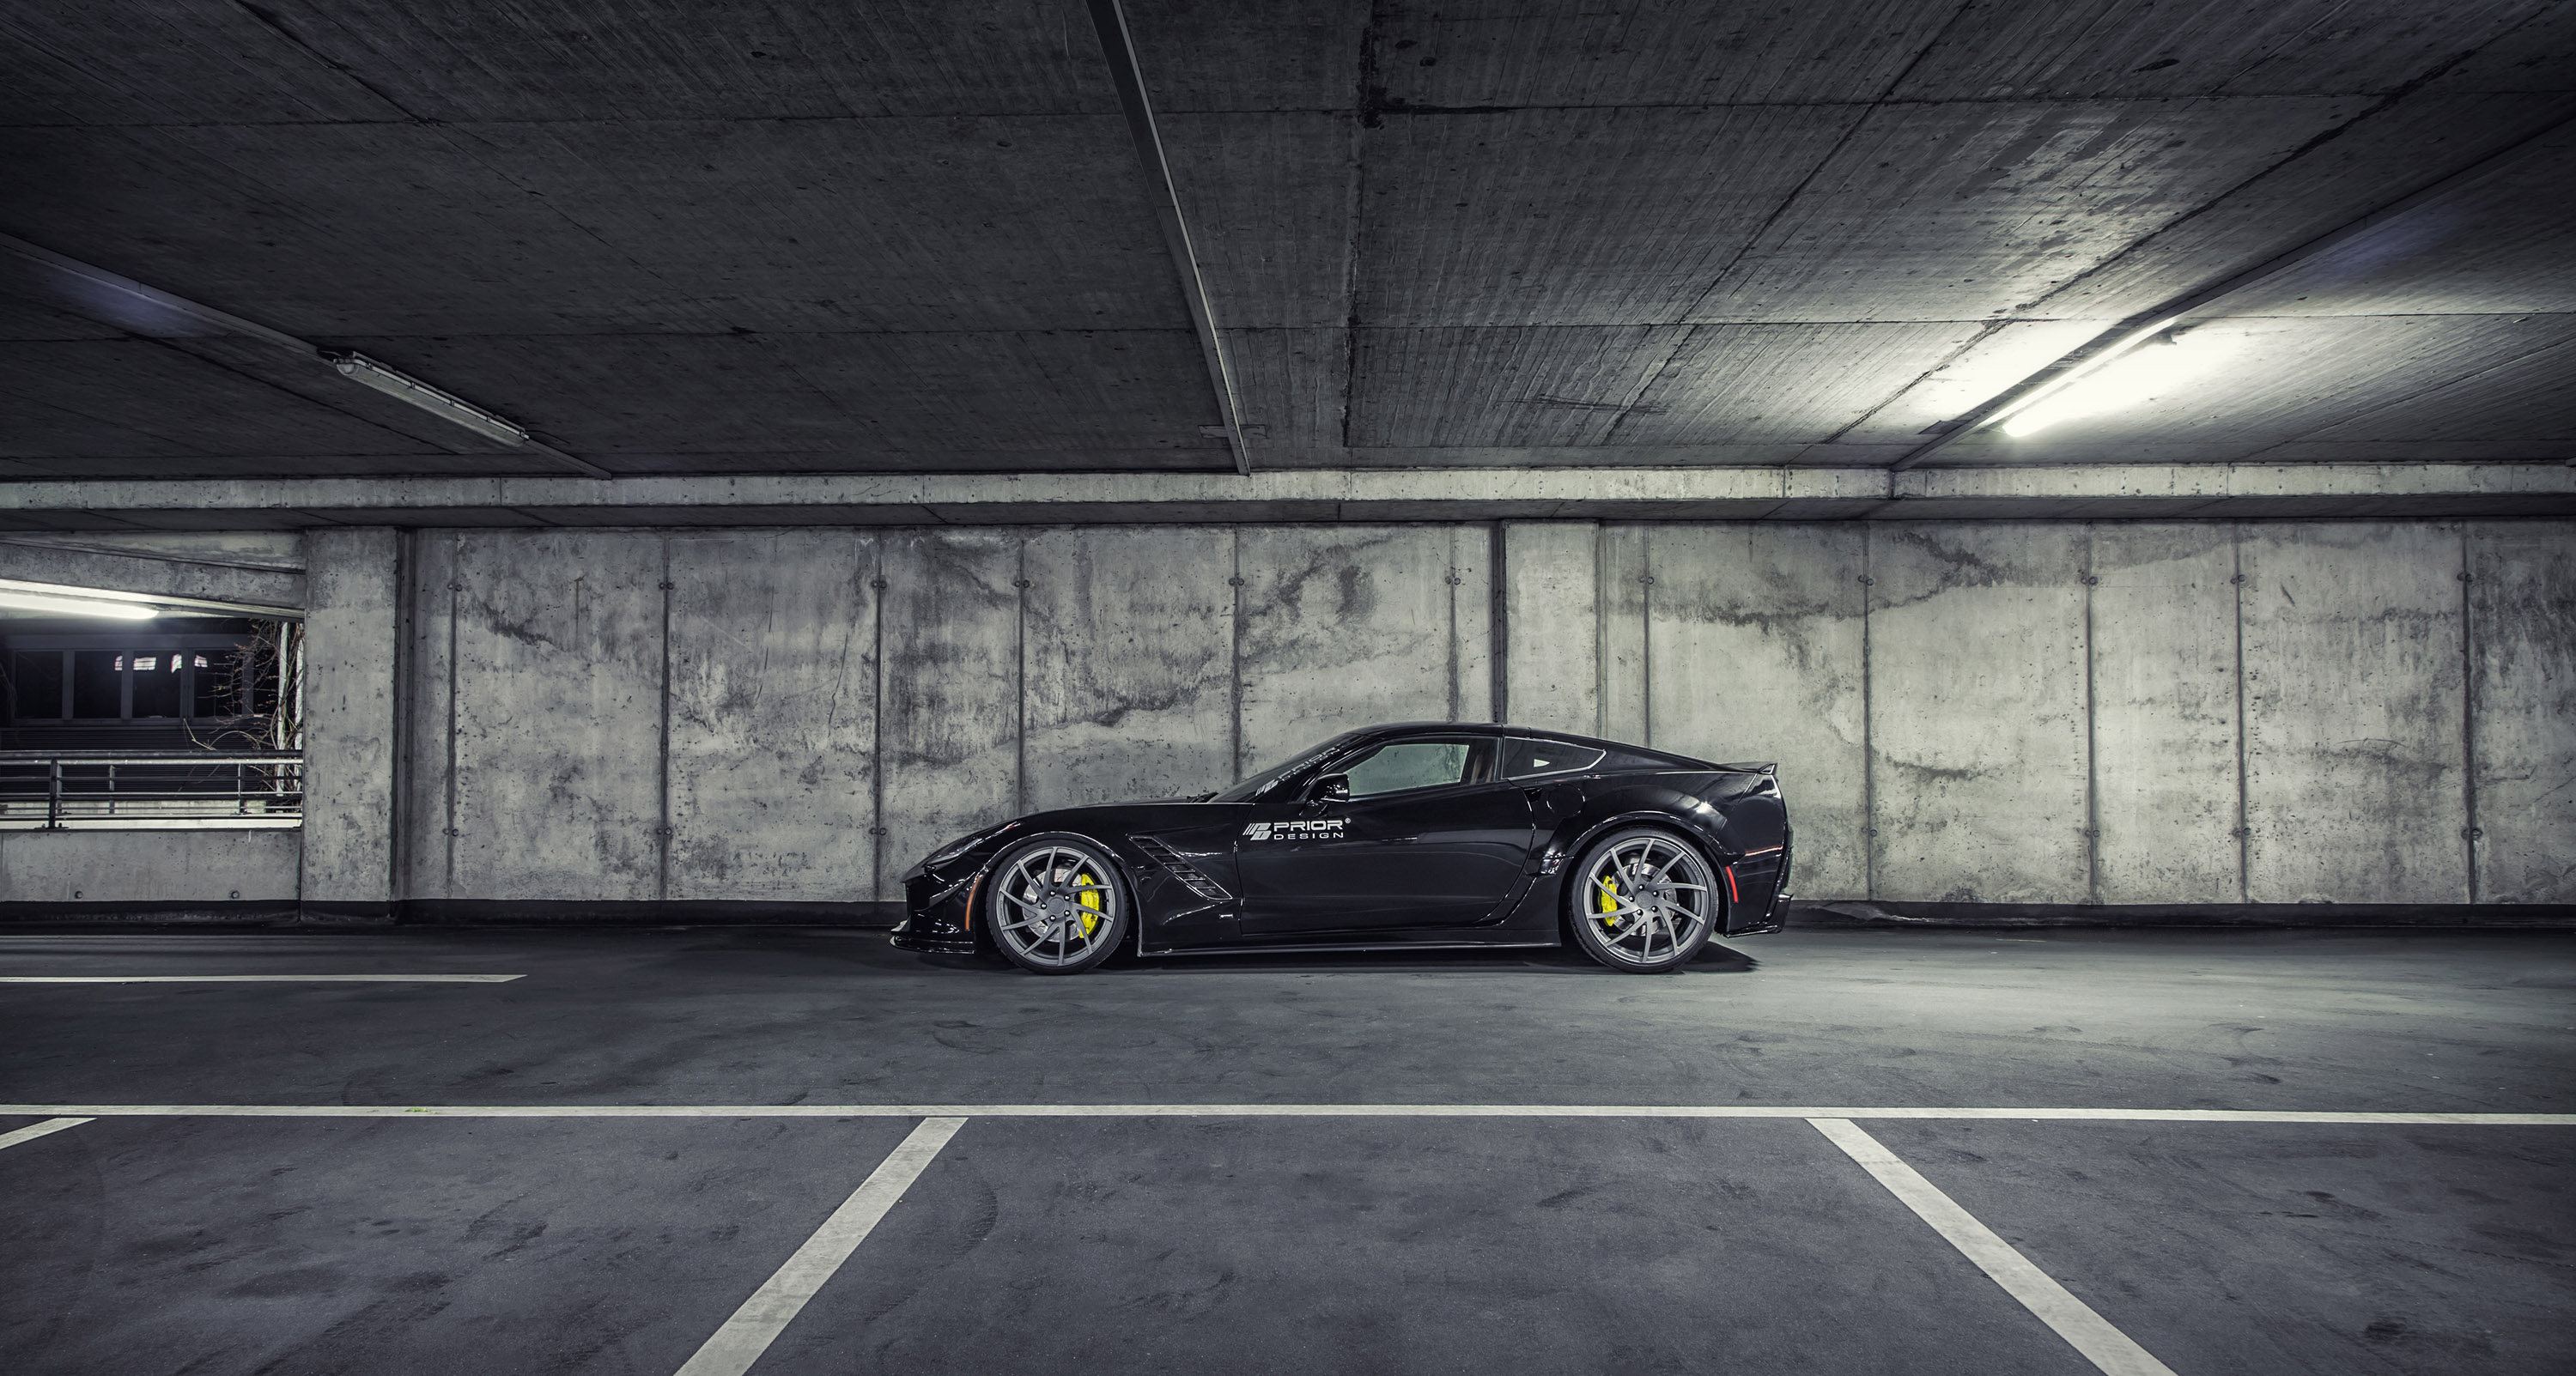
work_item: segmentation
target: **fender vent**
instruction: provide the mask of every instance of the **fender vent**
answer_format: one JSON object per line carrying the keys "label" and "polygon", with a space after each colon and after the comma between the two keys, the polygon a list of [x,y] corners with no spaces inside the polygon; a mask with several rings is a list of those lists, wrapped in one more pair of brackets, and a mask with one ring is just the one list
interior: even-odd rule
{"label": "fender vent", "polygon": [[1232,897],[1224,889],[1181,857],[1168,845],[1156,838],[1144,836],[1130,836],[1131,843],[1155,866],[1164,870],[1200,898],[1212,901],[1226,901]]}

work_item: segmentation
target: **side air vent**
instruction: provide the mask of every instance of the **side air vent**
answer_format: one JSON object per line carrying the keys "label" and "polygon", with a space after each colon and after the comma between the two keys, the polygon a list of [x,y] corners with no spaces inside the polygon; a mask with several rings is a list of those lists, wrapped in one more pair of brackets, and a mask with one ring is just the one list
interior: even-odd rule
{"label": "side air vent", "polygon": [[1227,901],[1231,896],[1224,889],[1181,857],[1165,843],[1156,838],[1144,836],[1133,836],[1131,841],[1143,855],[1201,898],[1212,901]]}

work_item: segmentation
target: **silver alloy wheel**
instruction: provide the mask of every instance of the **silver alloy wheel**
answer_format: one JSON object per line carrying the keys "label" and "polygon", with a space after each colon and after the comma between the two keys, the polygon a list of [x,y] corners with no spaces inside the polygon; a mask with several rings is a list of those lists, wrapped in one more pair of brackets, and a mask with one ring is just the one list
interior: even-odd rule
{"label": "silver alloy wheel", "polygon": [[1105,861],[1082,848],[1055,843],[1015,856],[994,879],[993,932],[1019,962],[1035,968],[1064,969],[1082,966],[1116,936],[1120,898]]}
{"label": "silver alloy wheel", "polygon": [[1711,873],[1697,852],[1670,836],[1650,833],[1623,838],[1602,851],[1586,872],[1579,920],[1589,923],[1599,948],[1614,959],[1636,967],[1669,962],[1700,939],[1715,911]]}

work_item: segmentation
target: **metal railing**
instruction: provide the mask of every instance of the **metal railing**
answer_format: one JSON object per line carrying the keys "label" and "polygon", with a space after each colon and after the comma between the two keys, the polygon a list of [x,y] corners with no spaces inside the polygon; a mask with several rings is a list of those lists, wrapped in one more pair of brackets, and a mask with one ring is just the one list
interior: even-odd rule
{"label": "metal railing", "polygon": [[276,828],[301,826],[304,757],[299,753],[177,751],[0,751],[0,829],[139,828]]}

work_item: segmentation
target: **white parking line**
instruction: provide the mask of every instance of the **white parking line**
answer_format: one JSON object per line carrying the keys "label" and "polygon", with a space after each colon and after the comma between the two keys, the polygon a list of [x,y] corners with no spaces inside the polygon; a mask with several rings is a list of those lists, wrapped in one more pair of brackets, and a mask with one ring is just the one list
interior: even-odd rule
{"label": "white parking line", "polygon": [[525,978],[519,974],[264,974],[256,975],[126,975],[104,976],[0,976],[0,983],[17,984],[234,983],[501,983]]}
{"label": "white parking line", "polygon": [[965,1122],[963,1117],[934,1117],[920,1123],[793,1255],[724,1323],[678,1371],[675,1376],[739,1376],[755,1362],[853,1252]]}
{"label": "white parking line", "polygon": [[2170,1369],[2090,1308],[1852,1121],[1817,1117],[1810,1123],[2013,1297],[2108,1376],[2175,1376]]}
{"label": "white parking line", "polygon": [[1186,1117],[1660,1118],[1769,1119],[1985,1120],[2319,1125],[2576,1126],[2576,1113],[2434,1112],[2075,1108],[1567,1105],[1113,1103],[1105,1104],[472,1105],[126,1104],[51,1105],[0,1104],[0,1114],[116,1116],[554,1118]]}
{"label": "white parking line", "polygon": [[0,1150],[92,1121],[90,1117],[58,1117],[50,1120],[0,1134]]}

